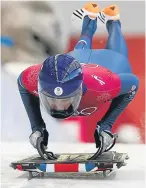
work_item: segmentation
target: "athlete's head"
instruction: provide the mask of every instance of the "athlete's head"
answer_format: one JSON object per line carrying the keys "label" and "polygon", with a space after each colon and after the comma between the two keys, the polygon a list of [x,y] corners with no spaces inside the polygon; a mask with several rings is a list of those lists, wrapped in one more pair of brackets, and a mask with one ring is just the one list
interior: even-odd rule
{"label": "athlete's head", "polygon": [[46,110],[52,117],[62,119],[70,117],[75,111],[78,107],[79,106],[82,95],[82,91],[83,75],[81,66],[79,62],[69,55],[59,54],[60,55],[52,56],[50,57],[45,60],[42,66],[39,76],[38,85],[38,89],[40,100],[42,105]]}

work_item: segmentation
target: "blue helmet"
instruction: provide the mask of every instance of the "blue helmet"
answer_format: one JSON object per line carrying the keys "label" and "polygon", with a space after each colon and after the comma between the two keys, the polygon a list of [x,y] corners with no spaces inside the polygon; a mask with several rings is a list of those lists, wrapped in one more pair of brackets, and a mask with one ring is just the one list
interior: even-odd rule
{"label": "blue helmet", "polygon": [[46,59],[43,64],[39,75],[38,84],[38,91],[41,103],[46,110],[52,117],[62,119],[70,117],[77,109],[80,103],[82,95],[82,89],[83,77],[82,68],[79,62],[74,58],[68,55],[64,54],[59,54],[55,56],[52,56]]}

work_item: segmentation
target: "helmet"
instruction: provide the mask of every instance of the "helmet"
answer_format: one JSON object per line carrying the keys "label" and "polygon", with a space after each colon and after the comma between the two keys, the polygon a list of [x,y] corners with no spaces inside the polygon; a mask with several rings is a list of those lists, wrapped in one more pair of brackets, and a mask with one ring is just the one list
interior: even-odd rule
{"label": "helmet", "polygon": [[77,109],[80,103],[82,95],[82,89],[83,77],[82,68],[79,62],[72,57],[68,55],[62,54],[58,54],[58,55],[47,58],[44,62],[41,68],[38,81],[38,90],[40,101],[42,105],[51,116],[55,118],[64,119],[70,117]]}

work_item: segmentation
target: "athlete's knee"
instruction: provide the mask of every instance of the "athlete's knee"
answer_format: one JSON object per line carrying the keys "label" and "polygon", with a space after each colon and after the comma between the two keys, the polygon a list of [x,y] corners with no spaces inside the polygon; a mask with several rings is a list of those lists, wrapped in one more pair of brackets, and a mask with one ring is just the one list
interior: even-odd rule
{"label": "athlete's knee", "polygon": [[81,38],[78,42],[75,47],[75,49],[90,49],[91,48],[91,44],[89,39],[86,38],[86,40],[84,36],[84,38]]}

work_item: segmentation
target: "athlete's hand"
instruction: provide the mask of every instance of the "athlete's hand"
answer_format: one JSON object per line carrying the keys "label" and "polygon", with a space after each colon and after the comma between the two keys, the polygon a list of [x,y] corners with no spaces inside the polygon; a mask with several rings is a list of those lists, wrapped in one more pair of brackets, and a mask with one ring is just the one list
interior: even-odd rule
{"label": "athlete's hand", "polygon": [[37,130],[31,134],[29,138],[30,142],[35,149],[37,146],[37,141],[39,138],[43,138],[43,142],[42,142],[44,146],[46,146],[47,148],[49,134],[48,133],[46,129],[44,128],[40,129],[42,130]]}
{"label": "athlete's hand", "polygon": [[100,131],[100,127],[97,127],[95,130],[94,135],[96,146],[96,148],[100,148],[101,150],[100,154],[101,154],[113,144],[114,140],[114,136],[110,131],[106,130],[101,131],[100,133],[99,129]]}

